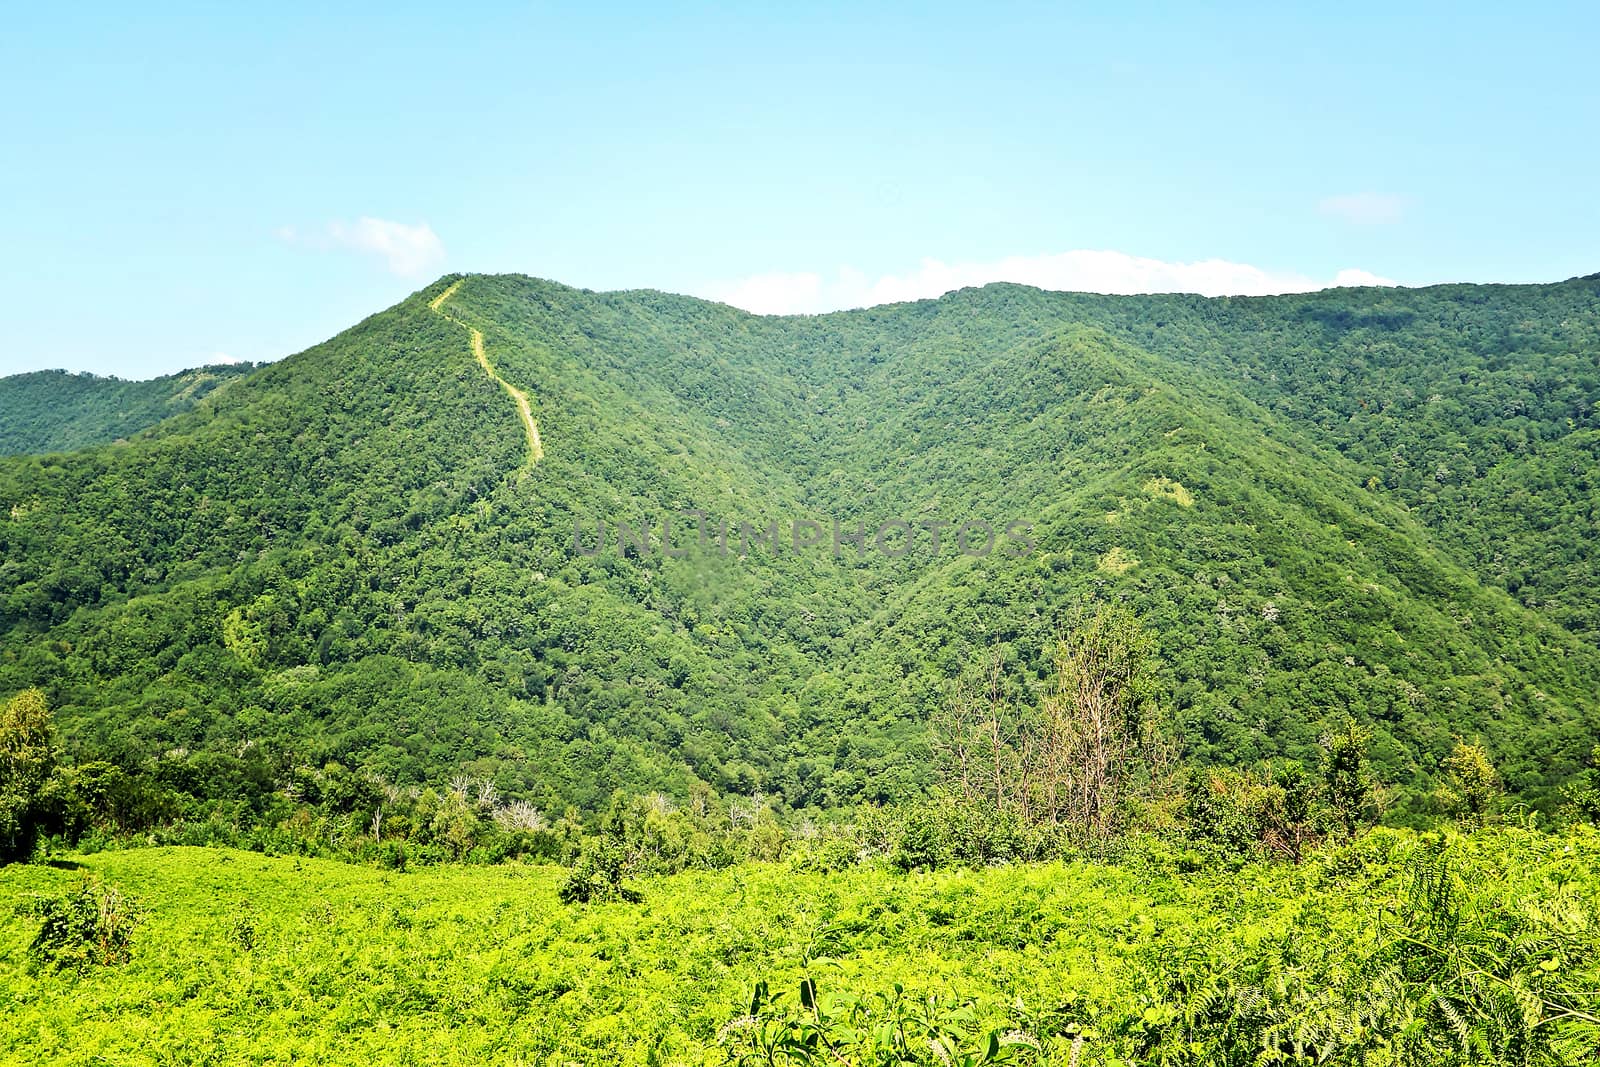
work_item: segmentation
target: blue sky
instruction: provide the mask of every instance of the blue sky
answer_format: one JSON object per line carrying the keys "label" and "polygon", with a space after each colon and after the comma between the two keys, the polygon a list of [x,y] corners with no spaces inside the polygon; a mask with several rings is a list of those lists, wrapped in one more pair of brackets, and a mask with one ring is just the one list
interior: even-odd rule
{"label": "blue sky", "polygon": [[652,287],[724,298],[760,310],[811,310],[919,295],[999,277],[1099,290],[1271,291],[1377,278],[1401,282],[1555,280],[1600,269],[1600,84],[1593,76],[1600,4],[1445,5],[1243,5],[1208,13],[1186,6],[1038,5],[681,7],[511,4],[255,5],[30,6],[10,13],[0,44],[0,87],[9,106],[0,133],[0,374],[54,366],[141,378],[218,358],[276,359],[331,335],[448,271],[520,271],[593,288]]}

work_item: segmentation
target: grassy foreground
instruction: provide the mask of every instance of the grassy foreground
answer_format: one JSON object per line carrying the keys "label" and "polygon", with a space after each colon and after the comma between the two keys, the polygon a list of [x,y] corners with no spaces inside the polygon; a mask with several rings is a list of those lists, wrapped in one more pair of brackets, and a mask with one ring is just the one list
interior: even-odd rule
{"label": "grassy foreground", "polygon": [[[126,965],[60,971],[30,966],[27,949],[38,923],[22,914],[34,894],[65,891],[84,873],[58,866],[11,866],[0,870],[0,1055],[5,1062],[157,1064],[218,1063],[721,1063],[718,1032],[748,1008],[754,982],[792,990],[807,966],[821,992],[906,990],[976,1000],[979,1020],[1041,1036],[1040,1061],[1066,1063],[1080,1031],[1079,1063],[1143,1060],[1150,1030],[1189,1024],[1196,987],[1244,988],[1270,959],[1278,981],[1351,969],[1382,931],[1415,909],[1414,860],[1424,844],[1412,833],[1381,831],[1299,866],[1259,864],[1182,874],[1157,857],[1114,865],[1076,864],[905,874],[870,868],[814,874],[763,864],[641,880],[644,903],[562,906],[555,893],[563,872],[555,867],[443,867],[404,873],[221,849],[155,848],[86,855],[73,862],[135,896],[144,913]],[[1577,988],[1600,989],[1600,963],[1574,946],[1591,945],[1600,892],[1600,837],[1586,828],[1566,836],[1503,828],[1448,839],[1458,930],[1504,929],[1526,938],[1547,927],[1534,970]]]}

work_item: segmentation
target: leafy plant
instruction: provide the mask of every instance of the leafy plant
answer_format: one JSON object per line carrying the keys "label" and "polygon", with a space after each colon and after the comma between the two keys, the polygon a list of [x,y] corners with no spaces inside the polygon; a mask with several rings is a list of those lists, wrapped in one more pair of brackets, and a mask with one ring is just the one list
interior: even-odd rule
{"label": "leafy plant", "polygon": [[35,689],[22,691],[0,706],[0,864],[31,857],[44,822],[44,793],[56,761],[52,718],[42,692]]}
{"label": "leafy plant", "polygon": [[257,945],[259,917],[257,910],[248,903],[236,908],[228,924],[228,935],[241,950],[248,952],[253,951]]}
{"label": "leafy plant", "polygon": [[558,898],[565,904],[616,901],[639,904],[643,899],[642,893],[624,884],[627,873],[626,855],[617,840],[609,835],[603,834],[589,842],[563,881],[558,891]]}
{"label": "leafy plant", "polygon": [[1458,739],[1451,753],[1440,765],[1446,776],[1446,783],[1436,794],[1442,805],[1467,826],[1481,826],[1492,816],[1497,802],[1504,791],[1500,776],[1482,743],[1468,744]]}
{"label": "leafy plant", "polygon": [[55,896],[37,896],[31,903],[30,912],[40,920],[40,926],[28,950],[30,958],[39,966],[60,970],[124,964],[131,958],[133,933],[141,918],[141,910],[136,902],[114,885],[110,885],[91,875],[85,875],[66,893]]}
{"label": "leafy plant", "polygon": [[797,996],[791,1000],[783,992],[773,993],[765,980],[755,984],[748,1012],[725,1025],[718,1034],[728,1064],[749,1067],[847,1065],[854,1067],[897,1067],[926,1064],[947,1067],[978,1067],[985,1064],[1030,1062],[1040,1045],[1036,1038],[1018,1029],[983,1028],[971,1003],[952,1003],[933,996],[911,998],[899,983],[884,993],[819,993],[816,983],[808,977],[800,979]]}

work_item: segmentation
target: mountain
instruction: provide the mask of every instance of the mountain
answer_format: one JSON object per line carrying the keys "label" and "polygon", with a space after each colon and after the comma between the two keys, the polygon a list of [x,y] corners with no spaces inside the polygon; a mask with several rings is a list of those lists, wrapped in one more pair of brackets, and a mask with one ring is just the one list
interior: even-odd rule
{"label": "mountain", "polygon": [[1206,301],[1187,297],[1067,298],[1062,311],[1095,322],[1119,337],[1217,376],[1353,460],[1367,485],[1405,505],[1487,583],[1507,591],[1592,642],[1600,640],[1600,579],[1593,547],[1600,535],[1600,420],[1595,412],[1600,393],[1600,282],[1592,276],[1556,285],[1451,285],[1419,290],[1337,290],[1286,299]]}
{"label": "mountain", "polygon": [[0,456],[67,451],[111,442],[134,434],[166,418],[189,410],[201,399],[252,370],[252,363],[214,365],[142,381],[60,371],[42,371],[0,378]]}
{"label": "mountain", "polygon": [[[1321,730],[1348,711],[1372,726],[1377,769],[1401,788],[1400,818],[1421,804],[1456,736],[1484,738],[1513,788],[1540,804],[1580,770],[1600,731],[1593,474],[1600,284],[1368,289],[1274,298],[1104,297],[994,285],[928,301],[811,317],[765,317],[656,291],[594,293],[521,276],[450,276],[309,351],[243,375],[122,445],[0,461],[0,691],[44,687],[75,753],[143,764],[190,790],[243,797],[292,765],[336,759],[407,784],[467,773],[547,807],[602,805],[613,789],[770,794],[792,809],[889,800],[929,784],[926,716],[995,656],[1009,691],[1025,700],[1048,684],[1050,641],[1093,602],[1124,602],[1156,638],[1173,738],[1192,759],[1227,763],[1312,755]],[[617,550],[617,522],[651,527],[649,551]]]}

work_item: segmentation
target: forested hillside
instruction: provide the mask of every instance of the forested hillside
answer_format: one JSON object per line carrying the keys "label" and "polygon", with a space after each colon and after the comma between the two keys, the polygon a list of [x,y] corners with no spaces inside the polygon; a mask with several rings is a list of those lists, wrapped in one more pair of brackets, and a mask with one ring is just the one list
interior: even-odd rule
{"label": "forested hillside", "polygon": [[214,365],[141,381],[55,371],[42,371],[0,378],[0,456],[65,451],[104,444],[133,434],[171,416],[185,412],[214,390],[251,371],[252,363]]}
{"label": "forested hillside", "polygon": [[1453,285],[1414,290],[1339,290],[1294,297],[1208,300],[1186,297],[1060,297],[1038,293],[1061,314],[1100,324],[1120,337],[1213,375],[1295,423],[1356,463],[1365,484],[1404,503],[1483,579],[1594,642],[1600,637],[1600,580],[1593,547],[1600,532],[1600,413],[1600,275],[1553,285]]}
{"label": "forested hillside", "polygon": [[[1515,791],[1542,805],[1579,772],[1600,735],[1593,476],[1600,284],[1355,291],[1253,300],[1065,295],[1000,284],[916,303],[814,317],[768,318],[660,292],[593,293],[517,276],[449,277],[318,347],[242,377],[125,444],[0,463],[0,694],[41,687],[74,754],[143,768],[196,797],[255,804],[295,767],[337,760],[404,786],[469,775],[548,809],[601,807],[614,791],[767,795],[791,810],[913,797],[930,784],[927,723],[957,684],[1000,662],[998,686],[1022,703],[1047,687],[1052,640],[1093,604],[1124,604],[1155,639],[1164,729],[1176,750],[1201,764],[1311,757],[1327,727],[1349,713],[1372,728],[1374,768],[1397,788],[1396,819],[1420,812],[1456,739],[1483,739]],[[528,397],[543,451],[532,467],[516,404],[486,368]],[[957,528],[975,519],[998,531],[993,552],[962,552]],[[651,551],[617,551],[616,521],[653,526]],[[781,526],[777,544],[740,542],[738,524]],[[683,556],[660,550],[661,516],[672,516]],[[814,521],[823,543],[796,551],[790,532]],[[704,513],[713,536],[695,543],[691,511]]]}

